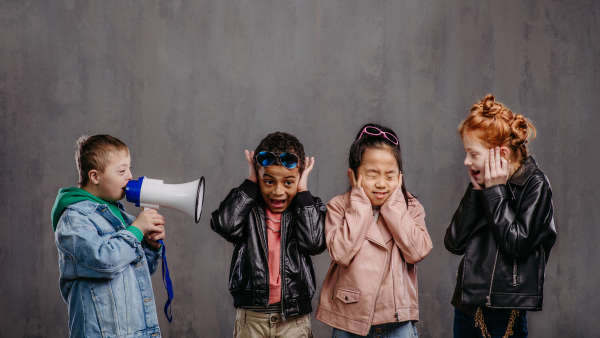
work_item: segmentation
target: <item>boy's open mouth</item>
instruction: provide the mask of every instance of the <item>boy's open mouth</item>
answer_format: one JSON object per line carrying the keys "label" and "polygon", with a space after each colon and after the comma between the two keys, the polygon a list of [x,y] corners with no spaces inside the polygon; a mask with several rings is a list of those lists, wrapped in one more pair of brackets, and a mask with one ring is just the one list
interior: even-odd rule
{"label": "boy's open mouth", "polygon": [[284,199],[270,199],[271,205],[275,208],[281,208],[285,206],[286,200]]}
{"label": "boy's open mouth", "polygon": [[471,169],[472,173],[473,171],[473,176],[476,177],[482,172],[478,170],[475,170]]}

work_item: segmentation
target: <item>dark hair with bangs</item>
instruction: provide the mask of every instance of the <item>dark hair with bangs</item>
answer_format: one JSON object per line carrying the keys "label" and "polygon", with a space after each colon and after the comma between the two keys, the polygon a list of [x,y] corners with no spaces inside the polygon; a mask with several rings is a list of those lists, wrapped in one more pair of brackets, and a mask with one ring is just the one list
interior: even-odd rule
{"label": "dark hair with bangs", "polygon": [[[282,153],[292,153],[298,156],[299,161],[297,167],[301,176],[305,168],[305,154],[303,145],[300,142],[295,136],[284,132],[276,132],[267,135],[260,143],[254,152],[255,155],[262,151],[267,151],[278,155]],[[259,166],[255,160],[254,165],[257,174],[258,172]],[[276,165],[282,165],[278,161]]]}
{"label": "dark hair with bangs", "polygon": [[[399,139],[394,131],[384,126],[373,123],[368,123],[361,127],[350,149],[349,156],[349,166],[353,171],[356,177],[358,168],[362,164],[365,151],[368,149],[376,148],[391,151],[397,162],[400,173],[403,173],[401,151]],[[364,133],[360,139],[361,132],[367,127],[372,127],[380,129],[381,131],[389,133],[395,136],[398,141],[398,145],[396,145],[382,135],[375,136]],[[411,199],[416,199],[416,196],[408,193],[406,187],[403,174],[401,185],[401,190],[407,205]]]}

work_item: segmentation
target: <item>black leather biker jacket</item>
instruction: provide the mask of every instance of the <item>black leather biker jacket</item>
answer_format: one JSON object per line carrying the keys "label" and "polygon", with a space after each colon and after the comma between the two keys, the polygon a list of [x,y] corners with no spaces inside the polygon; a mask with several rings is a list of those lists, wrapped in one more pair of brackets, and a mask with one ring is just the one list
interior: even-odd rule
{"label": "black leather biker jacket", "polygon": [[[212,213],[211,228],[225,239],[234,244],[234,248],[229,277],[229,290],[234,299],[234,306],[261,306],[265,307],[269,305],[269,280],[268,249],[265,204],[261,194],[259,185],[246,179],[239,187],[233,189],[221,203],[218,209]],[[307,191],[297,194],[288,208],[281,215],[281,245],[280,272],[282,295],[281,300],[283,317],[308,314],[312,311],[311,300],[316,290],[314,270],[310,255],[318,255],[326,249],[324,230],[326,207],[318,197],[314,197]]]}
{"label": "black leather biker jacket", "polygon": [[556,232],[553,219],[552,191],[547,178],[539,169],[532,157],[528,157],[522,167],[509,180],[506,185],[498,185],[482,190],[474,190],[470,184],[446,232],[444,243],[447,250],[454,254],[464,255],[457,273],[457,281],[452,303],[455,307],[471,314],[476,308],[541,310],[543,301],[543,288],[546,266],[550,252],[556,240]]}

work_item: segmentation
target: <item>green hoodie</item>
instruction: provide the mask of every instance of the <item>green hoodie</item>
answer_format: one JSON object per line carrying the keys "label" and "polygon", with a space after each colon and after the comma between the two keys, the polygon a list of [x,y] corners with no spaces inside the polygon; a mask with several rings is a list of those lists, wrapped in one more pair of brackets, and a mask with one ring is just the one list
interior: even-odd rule
{"label": "green hoodie", "polygon": [[[117,204],[113,202],[108,202],[101,199],[82,189],[74,187],[60,189],[51,212],[53,230],[55,231],[59,220],[65,209],[70,205],[81,201],[88,200],[101,204],[107,205],[114,215],[120,219],[125,227],[126,223]],[[141,242],[143,239],[143,233],[136,226],[130,226],[126,229],[134,234],[137,239]]]}

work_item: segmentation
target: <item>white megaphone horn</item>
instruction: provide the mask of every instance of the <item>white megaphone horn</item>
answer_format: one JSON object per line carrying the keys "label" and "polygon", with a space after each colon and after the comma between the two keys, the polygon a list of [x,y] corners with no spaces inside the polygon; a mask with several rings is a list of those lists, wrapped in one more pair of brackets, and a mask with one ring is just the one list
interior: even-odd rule
{"label": "white megaphone horn", "polygon": [[130,180],[125,188],[127,201],[133,203],[138,207],[157,209],[161,207],[167,207],[182,212],[195,219],[197,224],[200,219],[203,203],[205,182],[203,176],[198,180],[181,184],[166,184],[161,180],[147,178],[144,176],[136,180]]}

